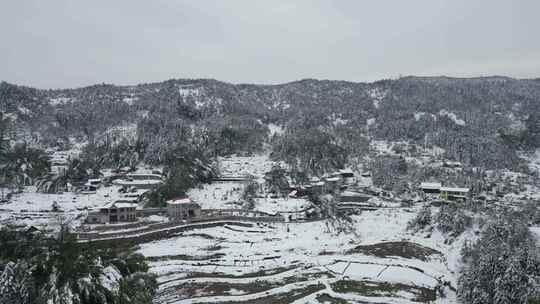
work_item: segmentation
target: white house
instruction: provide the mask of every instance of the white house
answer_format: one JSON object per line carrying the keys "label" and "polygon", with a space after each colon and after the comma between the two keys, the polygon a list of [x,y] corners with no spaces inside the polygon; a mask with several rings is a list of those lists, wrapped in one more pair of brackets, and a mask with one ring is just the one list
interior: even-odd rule
{"label": "white house", "polygon": [[178,198],[180,199],[175,199],[167,201],[167,213],[168,217],[172,220],[181,220],[200,217],[201,213],[201,208],[199,204],[195,203],[189,198]]}
{"label": "white house", "polygon": [[94,208],[93,211],[89,212],[87,217],[86,222],[92,224],[105,223],[128,222],[136,220],[136,209],[138,206],[138,204],[129,199],[123,199],[112,202],[100,207]]}
{"label": "white house", "polygon": [[470,189],[469,188],[449,187],[441,187],[440,190],[441,194],[441,198],[451,200],[466,200],[469,196]]}

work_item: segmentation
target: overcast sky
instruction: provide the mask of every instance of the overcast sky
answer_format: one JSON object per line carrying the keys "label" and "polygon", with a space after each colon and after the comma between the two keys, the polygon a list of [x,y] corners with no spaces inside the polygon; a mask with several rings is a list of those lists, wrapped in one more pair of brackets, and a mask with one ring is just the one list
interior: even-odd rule
{"label": "overcast sky", "polygon": [[131,84],[178,78],[212,78],[235,83],[280,83],[305,78],[334,79],[357,81],[371,81],[403,75],[438,75],[461,76],[502,75],[524,78],[540,77],[540,0],[476,0],[314,1],[271,0],[265,1],[208,1],[200,0],[186,1],[136,0],[112,1],[2,1],[0,8],[0,80],[43,88],[66,88],[100,83]]}

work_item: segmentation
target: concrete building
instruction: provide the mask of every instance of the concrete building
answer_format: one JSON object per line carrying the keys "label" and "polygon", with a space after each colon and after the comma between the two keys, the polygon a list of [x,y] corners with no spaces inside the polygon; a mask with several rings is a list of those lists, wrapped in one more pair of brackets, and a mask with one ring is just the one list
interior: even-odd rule
{"label": "concrete building", "polygon": [[441,187],[440,190],[442,199],[451,200],[467,200],[469,197],[469,193],[470,189],[468,188],[461,188],[445,187]]}
{"label": "concrete building", "polygon": [[167,201],[167,214],[170,220],[182,220],[194,218],[197,218],[201,216],[201,207],[196,203],[194,203],[191,199],[187,198],[183,198],[179,199],[175,199]]}
{"label": "concrete building", "polygon": [[129,199],[122,199],[96,208],[89,212],[86,221],[87,223],[94,224],[114,223],[121,222],[128,222],[135,221],[137,216],[136,211],[138,204]]}
{"label": "concrete building", "polygon": [[441,183],[435,182],[422,182],[419,188],[425,193],[440,193],[442,185]]}

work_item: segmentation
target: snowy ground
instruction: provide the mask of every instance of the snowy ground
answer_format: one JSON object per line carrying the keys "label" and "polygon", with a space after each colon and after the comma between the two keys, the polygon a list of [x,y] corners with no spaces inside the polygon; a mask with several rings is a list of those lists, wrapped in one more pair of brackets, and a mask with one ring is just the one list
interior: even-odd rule
{"label": "snowy ground", "polygon": [[[288,299],[285,303],[292,303],[295,298],[297,303],[324,303],[328,296],[350,302],[359,301],[378,303],[412,303],[421,298],[420,294],[435,295],[436,286],[443,281],[448,281],[455,286],[454,268],[459,266],[459,250],[451,250],[460,244],[444,245],[444,238],[436,233],[428,238],[413,235],[405,230],[406,224],[416,213],[402,209],[382,209],[353,216],[352,233],[337,233],[334,224],[326,221],[292,224],[285,223],[255,224],[252,228],[233,225],[195,230],[183,233],[173,238],[142,244],[139,251],[151,259],[151,270],[157,274],[160,288],[156,301],[160,303],[216,303],[230,301],[238,301],[244,303],[272,303],[283,297]],[[436,303],[453,303],[454,293],[446,288],[447,298],[437,298]],[[389,243],[391,252],[386,255],[377,254],[375,249]],[[416,250],[412,257],[405,254],[405,247],[412,247]],[[368,245],[366,251],[357,251],[360,245]],[[424,255],[425,250],[433,252]]]}
{"label": "snowy ground", "polygon": [[187,194],[191,199],[199,204],[204,209],[232,209],[241,207],[241,196],[244,188],[244,184],[239,182],[215,182],[211,184],[205,184],[198,188],[190,189]]}
{"label": "snowy ground", "polygon": [[[204,209],[231,209],[242,208],[242,194],[246,185],[246,182],[215,182],[211,184],[203,184],[198,188],[190,189],[187,194],[191,199],[199,204]],[[276,164],[269,159],[267,155],[258,155],[247,157],[234,156],[226,158],[220,158],[220,171],[222,176],[237,177],[242,177],[248,175],[255,177],[256,181],[261,184],[264,183],[264,175]],[[253,210],[260,211],[271,214],[276,214],[280,212],[294,212],[303,210],[307,208],[311,205],[306,199],[284,198],[255,198],[255,205]]]}
{"label": "snowy ground", "polygon": [[304,210],[308,208],[312,205],[309,201],[303,198],[269,198],[257,198],[255,204],[254,210],[260,211],[271,214],[277,214],[281,212],[298,212]]}

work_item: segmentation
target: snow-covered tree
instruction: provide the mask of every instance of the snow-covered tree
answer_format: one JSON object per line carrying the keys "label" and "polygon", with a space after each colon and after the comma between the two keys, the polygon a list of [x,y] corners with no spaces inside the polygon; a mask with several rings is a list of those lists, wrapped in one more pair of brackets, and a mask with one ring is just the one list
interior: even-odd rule
{"label": "snow-covered tree", "polygon": [[481,237],[472,248],[467,250],[466,265],[458,281],[458,296],[465,303],[479,304],[484,303],[511,304],[526,304],[531,297],[538,298],[538,287],[540,276],[540,261],[536,248],[536,244],[523,220],[512,215],[504,214],[498,218],[492,221],[484,230]]}
{"label": "snow-covered tree", "polygon": [[432,216],[431,207],[428,205],[424,205],[420,210],[416,216],[408,223],[407,228],[410,230],[417,231],[423,229],[428,226],[432,225]]}
{"label": "snow-covered tree", "polygon": [[0,274],[0,303],[7,304],[31,304],[31,300],[33,297],[33,291],[34,283],[30,267],[27,262],[23,260],[24,261],[13,262],[9,262],[5,265],[3,270]]}

